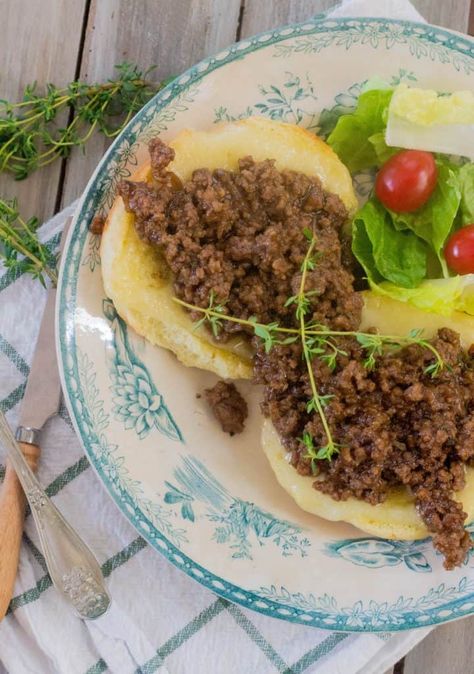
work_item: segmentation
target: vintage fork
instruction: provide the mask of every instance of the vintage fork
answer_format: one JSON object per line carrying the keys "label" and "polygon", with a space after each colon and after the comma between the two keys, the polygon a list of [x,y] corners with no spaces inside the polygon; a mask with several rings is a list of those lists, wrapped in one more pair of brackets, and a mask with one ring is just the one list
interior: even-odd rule
{"label": "vintage fork", "polygon": [[8,456],[21,483],[37,527],[47,567],[53,583],[58,590],[73,606],[83,619],[93,619],[103,615],[110,605],[110,597],[106,589],[101,569],[92,552],[61,514],[44,491],[25,458],[9,426],[4,414],[0,410],[0,441],[8,451]]}

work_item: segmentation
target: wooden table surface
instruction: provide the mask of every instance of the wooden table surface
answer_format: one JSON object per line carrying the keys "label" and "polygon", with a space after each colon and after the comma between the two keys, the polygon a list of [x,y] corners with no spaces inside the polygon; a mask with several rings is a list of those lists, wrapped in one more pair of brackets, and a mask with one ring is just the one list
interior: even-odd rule
{"label": "wooden table surface", "polygon": [[[60,86],[76,78],[99,82],[113,76],[113,66],[125,60],[131,61],[144,68],[157,64],[154,77],[158,80],[180,72],[197,61],[241,38],[291,22],[302,21],[337,4],[332,0],[0,0],[3,16],[0,26],[0,98],[18,99],[25,85],[35,80],[40,84],[51,81]],[[9,198],[17,195],[22,214],[47,218],[79,196],[107,145],[101,137],[95,137],[89,144],[86,155],[76,150],[69,159],[57,162],[19,183],[5,176],[0,177],[0,195]],[[474,671],[474,647],[470,634],[474,627],[474,617],[437,628],[393,670],[394,674],[468,674]],[[471,14],[471,0],[411,0],[430,23],[474,34],[474,10]]]}

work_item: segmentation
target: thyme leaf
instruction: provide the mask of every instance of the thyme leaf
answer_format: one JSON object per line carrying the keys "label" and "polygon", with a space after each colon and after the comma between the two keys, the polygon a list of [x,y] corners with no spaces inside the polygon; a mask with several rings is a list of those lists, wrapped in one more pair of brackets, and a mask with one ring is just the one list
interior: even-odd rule
{"label": "thyme leaf", "polygon": [[44,244],[40,242],[37,235],[38,219],[33,217],[26,221],[20,217],[16,200],[7,201],[0,198],[0,258],[3,262],[6,269],[20,273],[28,273],[45,285],[45,276],[49,277],[53,285],[57,284],[56,258]]}
{"label": "thyme leaf", "polygon": [[[22,101],[15,103],[0,99],[0,172],[12,173],[16,180],[23,180],[34,171],[70,154],[73,147],[84,147],[95,131],[109,138],[115,137],[142,106],[170,80],[156,84],[147,79],[154,68],[143,71],[131,63],[124,62],[116,66],[117,76],[101,84],[91,84],[75,80],[63,88],[48,83],[43,91],[39,91],[36,82],[25,87]],[[62,111],[69,111],[69,120],[64,124],[58,122]]]}

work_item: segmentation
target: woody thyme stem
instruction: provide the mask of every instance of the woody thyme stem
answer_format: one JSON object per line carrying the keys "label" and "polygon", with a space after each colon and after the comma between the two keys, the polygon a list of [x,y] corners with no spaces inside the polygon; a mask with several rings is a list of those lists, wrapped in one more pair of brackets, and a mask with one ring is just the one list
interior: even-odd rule
{"label": "woody thyme stem", "polygon": [[312,238],[302,265],[302,272],[297,301],[297,307],[296,314],[299,319],[301,340],[304,358],[306,363],[308,374],[313,396],[312,400],[320,418],[327,440],[327,445],[332,454],[334,446],[332,435],[320,398],[313,371],[311,355],[308,347],[305,317],[307,312],[306,303],[305,286],[309,265],[316,242],[316,239],[313,233]]}
{"label": "woody thyme stem", "polygon": [[[442,359],[437,349],[424,340],[410,335],[404,336],[389,335],[355,331],[336,331],[328,329],[317,329],[305,326],[305,332],[306,336],[349,337],[362,337],[375,338],[384,344],[398,346],[413,344],[420,344],[432,352],[438,362],[442,363]],[[174,296],[173,301],[183,307],[193,312],[202,313],[206,319],[215,318],[249,327],[253,330],[257,327],[267,328],[266,324],[246,319],[241,319],[221,312],[215,311],[208,307],[204,308],[184,301]],[[286,328],[277,325],[271,329],[277,333],[297,336],[301,334],[301,328]]]}

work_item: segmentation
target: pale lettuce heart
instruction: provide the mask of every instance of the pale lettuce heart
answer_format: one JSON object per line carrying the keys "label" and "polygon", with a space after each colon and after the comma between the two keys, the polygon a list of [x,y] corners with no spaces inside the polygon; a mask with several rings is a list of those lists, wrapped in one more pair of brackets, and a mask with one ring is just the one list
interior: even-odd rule
{"label": "pale lettuce heart", "polygon": [[462,311],[474,316],[474,273],[462,276],[457,276],[445,279],[424,280],[417,288],[402,288],[390,282],[374,283],[370,284],[373,291],[390,297],[397,300],[409,303],[423,310],[432,312],[447,316],[451,315],[455,311]]}
{"label": "pale lettuce heart", "polygon": [[440,95],[435,91],[409,87],[402,83],[395,89],[389,106],[385,139],[388,146],[424,150],[468,157],[474,160],[474,94],[470,91],[460,91],[445,95]]}

